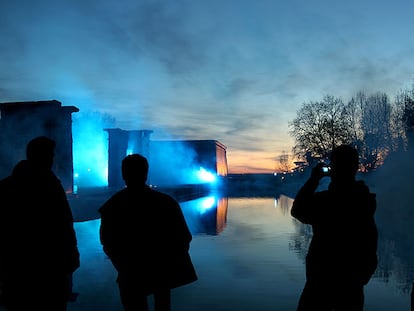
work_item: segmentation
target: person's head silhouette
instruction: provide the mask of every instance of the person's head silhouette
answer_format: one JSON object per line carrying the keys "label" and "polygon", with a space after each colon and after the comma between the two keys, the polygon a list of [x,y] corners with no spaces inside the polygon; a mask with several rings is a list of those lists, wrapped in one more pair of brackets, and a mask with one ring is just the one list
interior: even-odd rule
{"label": "person's head silhouette", "polygon": [[358,170],[359,164],[359,158],[357,150],[351,146],[347,145],[341,145],[335,148],[334,148],[330,156],[330,162],[331,170],[330,174],[332,179],[332,181],[341,183],[353,181]]}
{"label": "person's head silhouette", "polygon": [[132,154],[125,157],[122,161],[122,176],[124,180],[127,187],[142,185],[146,183],[148,174],[149,166],[147,159],[143,156],[138,154]]}
{"label": "person's head silhouette", "polygon": [[45,136],[40,136],[33,139],[27,144],[26,151],[26,155],[27,161],[40,168],[48,169],[52,169],[55,153],[55,149],[56,145],[55,141]]}

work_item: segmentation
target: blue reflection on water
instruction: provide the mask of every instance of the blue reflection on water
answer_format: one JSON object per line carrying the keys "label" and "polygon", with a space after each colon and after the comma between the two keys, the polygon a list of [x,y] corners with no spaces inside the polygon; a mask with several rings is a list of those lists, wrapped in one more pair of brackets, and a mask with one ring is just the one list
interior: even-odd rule
{"label": "blue reflection on water", "polygon": [[216,206],[216,198],[213,196],[209,196],[201,199],[201,201],[197,206],[200,213],[201,214],[203,214],[208,210]]}
{"label": "blue reflection on water", "polygon": [[[222,254],[214,254],[214,256],[225,257],[224,261],[231,262],[231,267],[227,266],[227,270],[237,270],[232,280],[238,284],[245,276],[269,286],[265,292],[270,288],[289,297],[293,300],[290,304],[286,303],[280,310],[294,310],[297,296],[292,297],[292,293],[299,295],[304,284],[305,268],[305,258],[312,235],[312,228],[299,222],[290,216],[290,209],[293,202],[292,198],[282,195],[276,198],[228,198],[227,204],[228,218],[225,228],[215,240],[215,247],[222,246]],[[385,228],[379,226],[380,236],[379,258],[380,263],[376,273],[366,288],[366,310],[409,310],[409,292],[412,280],[411,275],[413,268],[410,262],[406,262],[402,259],[394,256],[390,247],[399,243],[381,239],[381,233]],[[198,205],[203,200],[195,200],[186,204],[186,213],[190,223],[200,222],[204,215],[192,213],[190,208],[199,209]],[[198,227],[192,227],[197,242],[200,238],[199,233],[218,232],[210,227],[207,231],[203,231]],[[224,276],[228,273],[218,268]],[[274,284],[269,281],[267,277],[273,278]],[[208,257],[212,254],[203,254]],[[266,306],[262,306],[263,311]]]}
{"label": "blue reflection on water", "polygon": [[[295,310],[297,301],[305,281],[305,270],[304,261],[312,232],[309,226],[303,225],[290,216],[290,208],[293,200],[286,196],[263,198],[226,198],[218,194],[180,203],[193,236],[190,252],[199,277],[198,282],[173,290],[173,309],[184,311],[238,310],[255,311],[285,311]],[[113,268],[103,254],[98,239],[99,220],[76,223],[81,254],[81,268],[75,274],[75,290],[80,291],[79,304],[85,307],[92,304],[99,310],[120,310],[118,296]],[[380,227],[380,244],[389,246],[380,248],[380,265],[375,276],[366,287],[366,304],[365,311],[409,310],[409,293],[407,289],[410,285],[410,265],[403,257],[392,251],[401,240],[396,239],[391,243],[389,238],[383,240],[385,229],[389,231],[393,224],[388,224],[386,228]],[[70,306],[69,310],[77,310],[75,304]],[[95,297],[106,297],[106,299],[95,299]],[[409,238],[405,243],[413,241]]]}
{"label": "blue reflection on water", "polygon": [[211,195],[180,203],[189,228],[192,234],[204,234],[215,235],[220,233],[224,228],[226,224],[227,216],[228,202],[227,198],[220,197],[216,194],[209,194]]}

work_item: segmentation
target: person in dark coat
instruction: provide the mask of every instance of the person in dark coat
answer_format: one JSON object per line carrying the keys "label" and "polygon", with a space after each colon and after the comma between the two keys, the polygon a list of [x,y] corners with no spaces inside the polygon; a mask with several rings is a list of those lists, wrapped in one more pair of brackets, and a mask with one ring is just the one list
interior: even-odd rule
{"label": "person in dark coat", "polygon": [[118,273],[117,281],[123,306],[126,311],[148,310],[147,296],[154,295],[154,302],[155,310],[160,311],[170,310],[171,300],[171,289],[197,281],[197,276],[189,254],[189,248],[192,237],[179,204],[175,199],[168,195],[150,188],[146,183],[149,167],[147,159],[139,154],[132,154],[124,158],[122,162],[122,174],[126,187],[115,194],[98,209],[101,215],[100,236],[104,251],[110,259]]}
{"label": "person in dark coat", "polygon": [[297,311],[332,311],[362,311],[364,304],[364,287],[369,281],[377,267],[377,247],[378,233],[374,215],[376,208],[376,194],[370,192],[369,187],[363,182],[355,179],[359,164],[357,150],[347,145],[341,145],[333,150],[330,157],[330,174],[331,181],[326,191],[316,191],[320,181],[326,174],[322,171],[323,164],[318,164],[312,169],[311,176],[299,191],[293,203],[291,215],[301,222],[312,226],[313,234],[306,258],[306,282],[298,304]]}
{"label": "person in dark coat", "polygon": [[72,273],[80,266],[79,252],[77,246],[76,234],[74,229],[72,213],[64,190],[60,181],[52,171],[52,167],[54,159],[55,141],[46,137],[42,136],[33,139],[28,143],[26,151],[26,159],[19,162],[14,168],[11,175],[0,181],[0,287],[2,303],[7,310],[16,311],[39,310],[62,311],[66,310],[67,302],[70,298]]}

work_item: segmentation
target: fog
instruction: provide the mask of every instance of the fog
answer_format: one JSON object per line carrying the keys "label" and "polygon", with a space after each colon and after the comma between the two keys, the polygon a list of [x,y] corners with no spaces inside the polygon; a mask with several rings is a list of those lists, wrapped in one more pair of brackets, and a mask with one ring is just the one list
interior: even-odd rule
{"label": "fog", "polygon": [[[73,115],[73,147],[74,183],[78,188],[97,187],[104,187],[108,185],[108,133],[105,129],[112,128],[116,128],[116,120],[108,115],[89,111],[85,113],[80,112]],[[149,155],[144,154],[148,158],[150,166],[148,183],[159,185],[195,184],[215,181],[215,173],[213,167],[203,167],[200,162],[200,157],[191,145],[184,141],[174,140],[155,141],[150,139]],[[133,145],[137,142],[135,137],[129,133],[128,147],[125,151],[125,156],[132,153],[139,153],[139,148]],[[143,130],[139,128],[132,130]]]}
{"label": "fog", "polygon": [[73,155],[74,183],[79,187],[92,187],[107,186],[108,182],[108,143],[107,134],[104,130],[104,128],[114,127],[115,120],[105,115],[100,114],[96,112],[90,112],[82,113],[80,112],[73,115],[73,124],[72,128],[73,142]]}
{"label": "fog", "polygon": [[[379,271],[385,279],[392,277],[398,277],[403,289],[408,290],[414,277],[414,232],[413,228],[414,220],[414,191],[412,182],[414,174],[414,146],[412,146],[413,140],[410,140],[411,144],[407,151],[401,151],[390,155],[382,166],[366,180],[372,191],[376,193],[377,197],[377,204],[376,219],[379,229],[380,239],[379,252],[382,256],[380,259],[381,264]],[[389,272],[395,268],[391,263],[400,262],[399,268],[393,273]]]}

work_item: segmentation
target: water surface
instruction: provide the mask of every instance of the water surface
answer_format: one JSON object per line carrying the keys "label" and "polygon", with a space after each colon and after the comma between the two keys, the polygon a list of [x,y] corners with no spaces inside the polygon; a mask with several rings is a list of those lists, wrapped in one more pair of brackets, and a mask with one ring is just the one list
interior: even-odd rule
{"label": "water surface", "polygon": [[[182,208],[193,235],[193,239],[190,252],[199,277],[198,282],[173,290],[173,311],[294,311],[299,296],[305,281],[304,259],[311,236],[310,228],[301,224],[290,216],[291,199],[285,196],[274,198],[221,198],[213,196],[182,203]],[[69,310],[122,310],[115,281],[116,275],[110,262],[103,253],[98,238],[98,232],[100,219],[75,223],[81,255],[81,267],[74,275],[75,288],[80,294],[77,302],[70,304]],[[387,235],[379,227],[381,238],[387,237],[380,245],[380,252],[385,251],[386,255],[380,254],[380,266],[375,276],[366,287],[366,311],[410,311],[409,288],[412,268],[409,263],[395,253],[389,252],[400,242]],[[387,230],[393,226],[388,224]]]}

